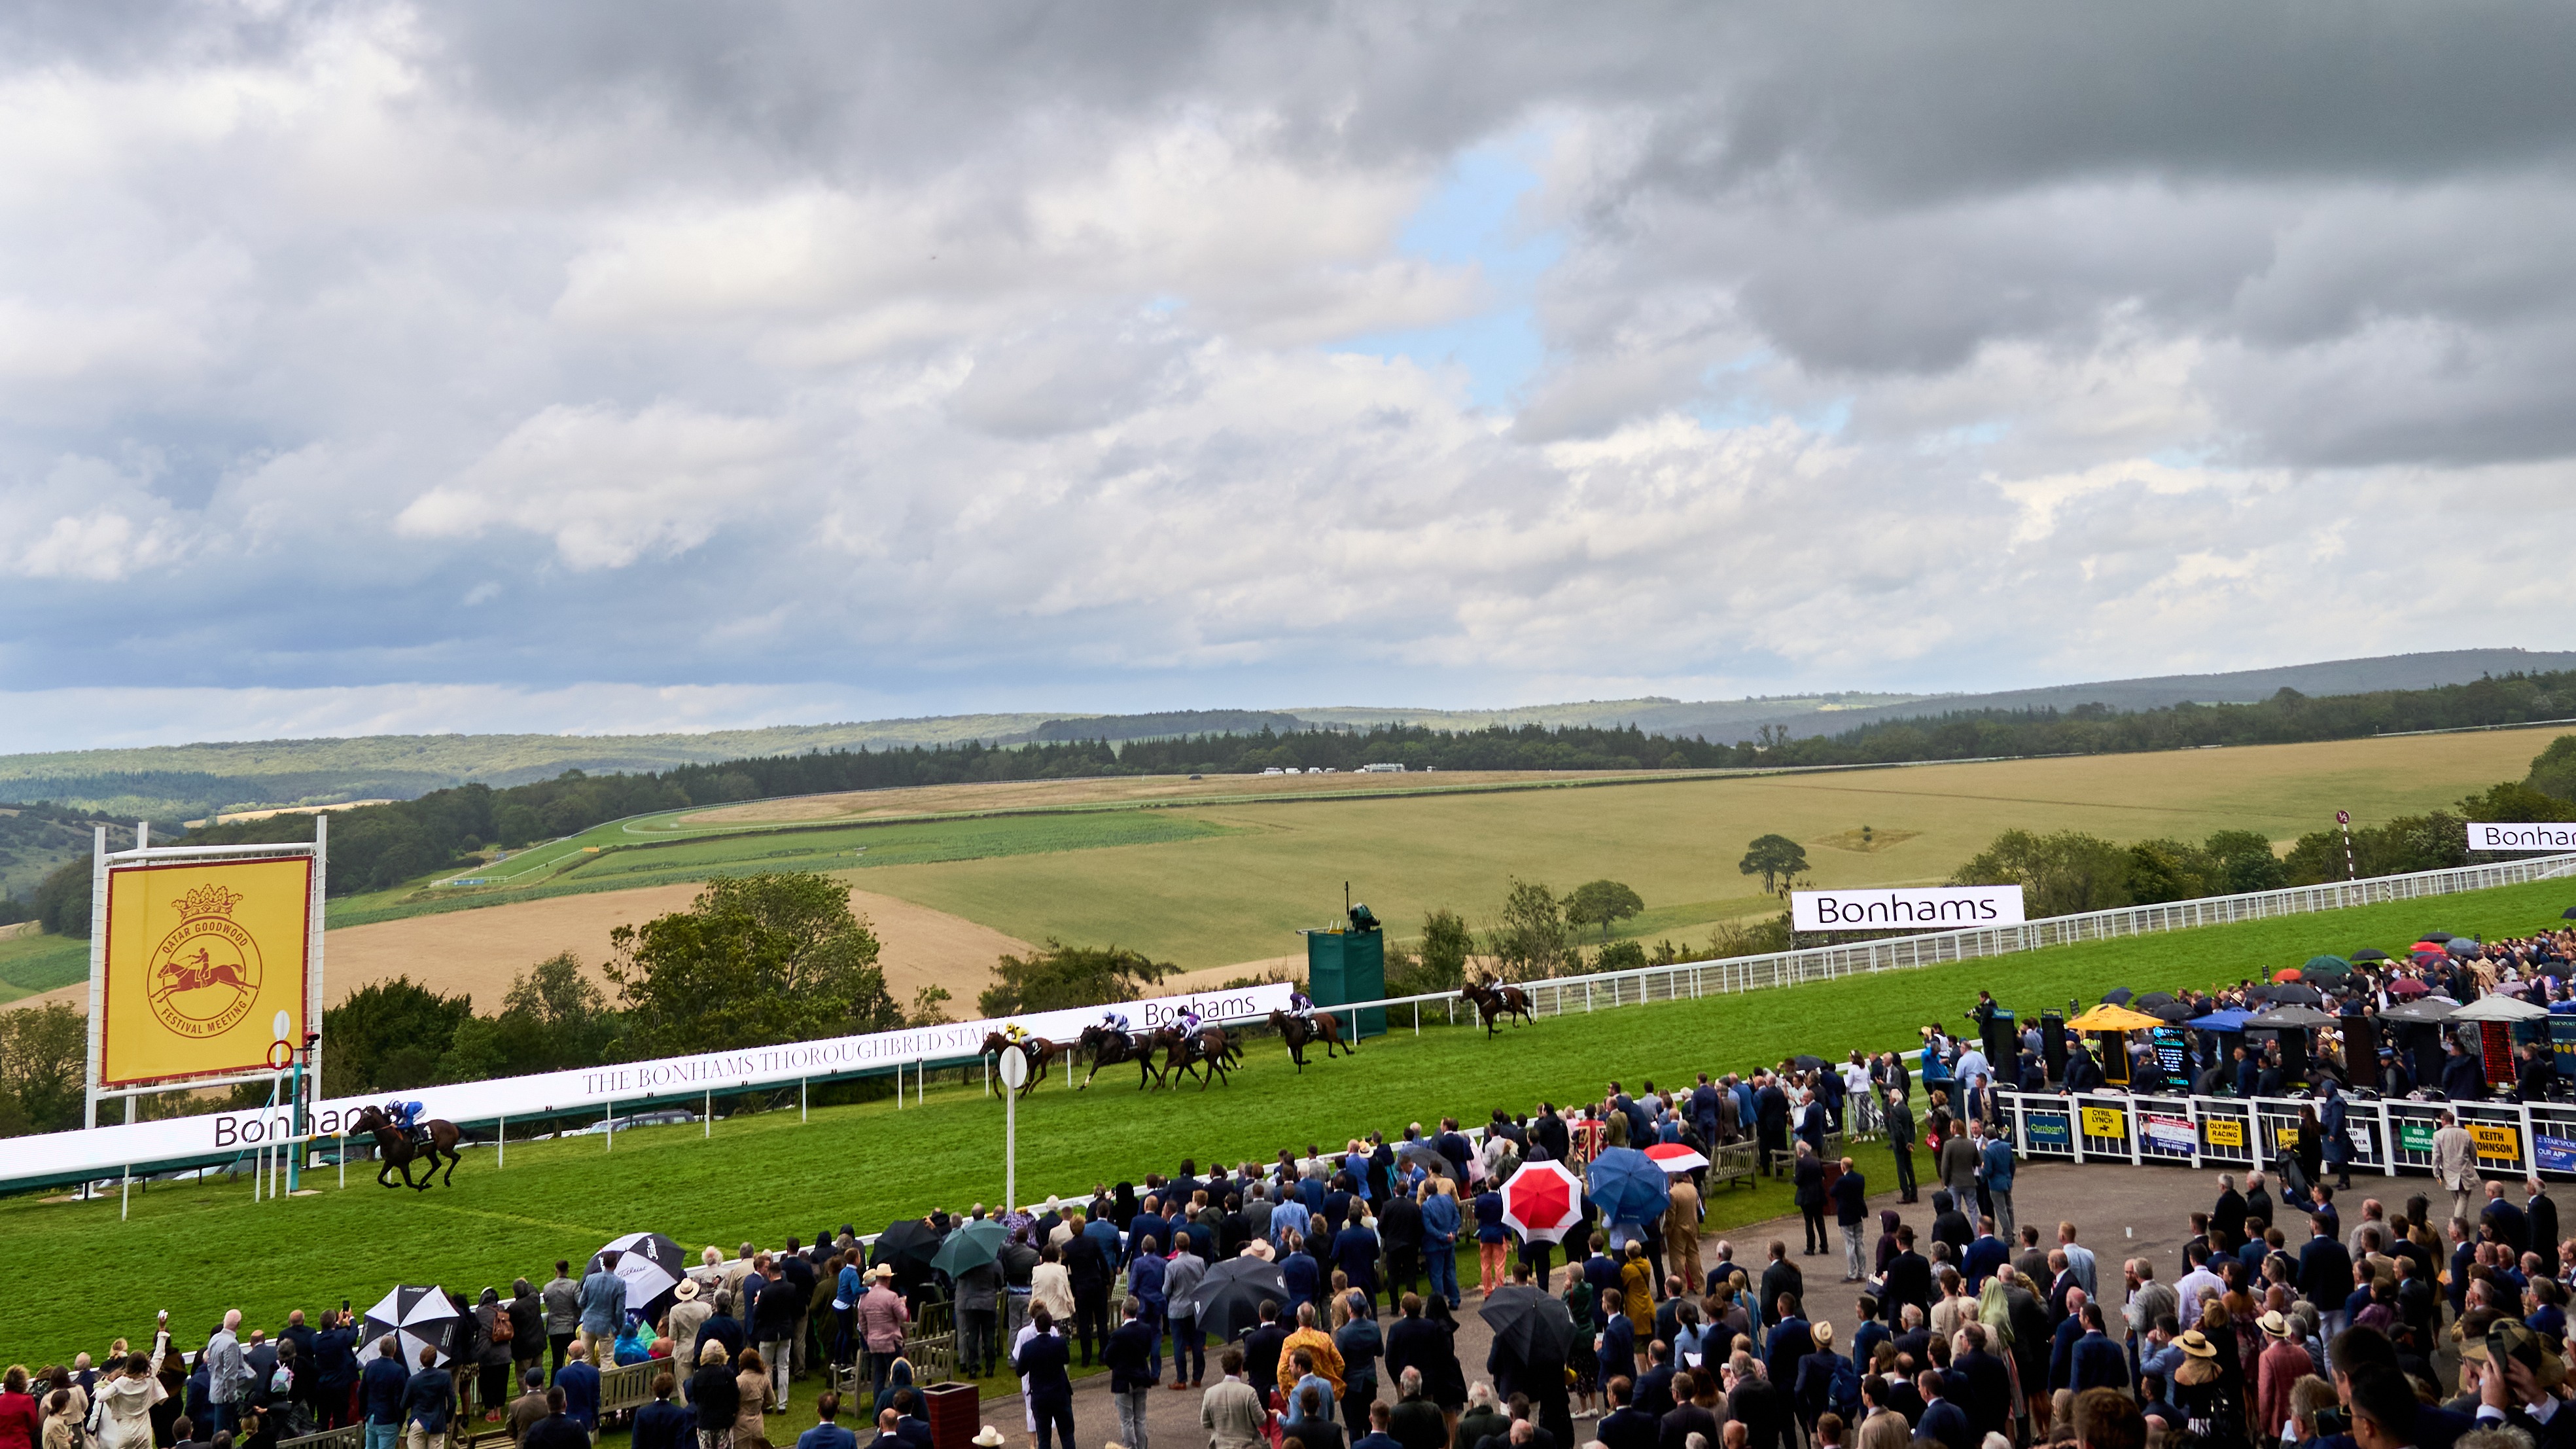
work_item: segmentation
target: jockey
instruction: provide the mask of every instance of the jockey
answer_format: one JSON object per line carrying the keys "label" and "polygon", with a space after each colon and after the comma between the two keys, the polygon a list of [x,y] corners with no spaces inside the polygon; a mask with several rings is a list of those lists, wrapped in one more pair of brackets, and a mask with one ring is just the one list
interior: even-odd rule
{"label": "jockey", "polygon": [[1105,1029],[1123,1035],[1132,1035],[1132,1029],[1127,1016],[1113,1008],[1104,1010],[1100,1025]]}
{"label": "jockey", "polygon": [[1194,1039],[1201,1029],[1202,1019],[1193,1004],[1186,1004],[1178,1011],[1176,1025],[1184,1039]]}
{"label": "jockey", "polygon": [[1289,1008],[1290,1015],[1301,1020],[1311,1019],[1314,1008],[1314,1002],[1301,986],[1292,984]]}
{"label": "jockey", "polygon": [[420,1101],[396,1101],[388,1102],[386,1111],[393,1124],[405,1138],[418,1138],[421,1134],[418,1118],[424,1106]]}
{"label": "jockey", "polygon": [[1006,1025],[1001,1034],[1005,1040],[1015,1045],[1027,1040],[1029,1034],[1022,1025],[1015,1021]]}

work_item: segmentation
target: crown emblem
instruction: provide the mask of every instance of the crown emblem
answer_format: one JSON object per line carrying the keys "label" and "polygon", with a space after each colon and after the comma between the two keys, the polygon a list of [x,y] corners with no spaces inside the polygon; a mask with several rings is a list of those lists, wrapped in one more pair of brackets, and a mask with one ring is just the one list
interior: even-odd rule
{"label": "crown emblem", "polygon": [[232,892],[217,884],[210,883],[182,894],[177,903],[181,916],[191,918],[214,915],[229,916],[233,906],[243,899],[242,895]]}

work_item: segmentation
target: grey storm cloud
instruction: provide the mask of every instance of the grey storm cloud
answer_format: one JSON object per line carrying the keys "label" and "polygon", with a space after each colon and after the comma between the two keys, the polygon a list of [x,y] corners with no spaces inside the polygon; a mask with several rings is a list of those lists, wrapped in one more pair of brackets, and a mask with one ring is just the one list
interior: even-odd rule
{"label": "grey storm cloud", "polygon": [[[267,4],[23,4],[0,14],[0,612],[0,689],[357,691],[349,718],[381,719],[386,688],[436,685],[441,710],[595,686],[622,711],[659,687],[838,688],[912,709],[1042,701],[1072,706],[2022,682],[2417,647],[2565,642],[2511,587],[2483,614],[2417,588],[2407,561],[2436,546],[2523,568],[2568,521],[2576,345],[2576,11],[2537,5],[1565,7],[1530,4]],[[1477,249],[1413,239],[1478,147],[1526,171],[1498,235],[1548,246],[1526,282]],[[1470,400],[1496,361],[1443,330],[1513,314],[1532,336],[1501,406]]]}

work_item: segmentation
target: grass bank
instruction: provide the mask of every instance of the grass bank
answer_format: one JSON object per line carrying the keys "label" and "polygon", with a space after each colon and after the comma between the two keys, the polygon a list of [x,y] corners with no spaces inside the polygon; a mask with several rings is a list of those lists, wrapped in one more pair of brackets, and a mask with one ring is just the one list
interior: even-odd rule
{"label": "grass bank", "polygon": [[[348,1297],[370,1302],[390,1284],[436,1282],[470,1292],[593,1250],[615,1234],[654,1229],[692,1246],[810,1234],[850,1221],[872,1230],[897,1217],[1000,1198],[1002,1109],[952,1078],[919,1107],[880,1102],[817,1110],[802,1124],[792,1107],[696,1126],[627,1133],[513,1145],[504,1170],[487,1151],[470,1154],[451,1187],[417,1195],[316,1173],[313,1196],[253,1205],[247,1183],[157,1185],[135,1197],[133,1221],[119,1222],[117,1202],[0,1202],[0,1258],[79,1261],[85,1269],[40,1293],[0,1298],[0,1347],[11,1360],[49,1361],[145,1331],[157,1307],[193,1328],[238,1305],[260,1324]],[[1592,1099],[1609,1079],[1679,1083],[1698,1070],[1742,1070],[1804,1050],[1829,1055],[1906,1043],[1926,1020],[1959,1020],[1981,986],[2023,1011],[2096,996],[2113,986],[2175,987],[2259,974],[2322,951],[2401,945],[2429,926],[2488,935],[2529,931],[2576,903],[2576,883],[2548,882],[2473,894],[2082,945],[1809,986],[1547,1019],[1489,1041],[1473,1030],[1398,1028],[1351,1058],[1292,1072],[1276,1042],[1259,1039],[1230,1087],[1141,1095],[1116,1071],[1085,1093],[1050,1085],[1023,1105],[1018,1156],[1024,1198],[1170,1169],[1183,1156],[1232,1162],[1451,1114],[1478,1121],[1495,1108]],[[1762,1220],[1786,1210],[1785,1194],[1770,1187],[1714,1195],[1720,1225]],[[1872,1150],[1863,1170],[1885,1171],[1885,1155]]]}

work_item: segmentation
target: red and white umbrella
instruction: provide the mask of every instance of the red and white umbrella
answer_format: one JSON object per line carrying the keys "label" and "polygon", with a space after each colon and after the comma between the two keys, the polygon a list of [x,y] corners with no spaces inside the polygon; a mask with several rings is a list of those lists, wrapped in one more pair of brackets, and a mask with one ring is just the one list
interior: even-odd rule
{"label": "red and white umbrella", "polygon": [[1556,1242],[1580,1220],[1583,1188],[1580,1180],[1559,1161],[1543,1160],[1525,1163],[1502,1187],[1504,1221],[1529,1241]]}
{"label": "red and white umbrella", "polygon": [[1667,1175],[1677,1175],[1695,1171],[1709,1165],[1709,1159],[1703,1154],[1681,1143],[1659,1143],[1644,1148],[1644,1155],[1659,1166]]}

